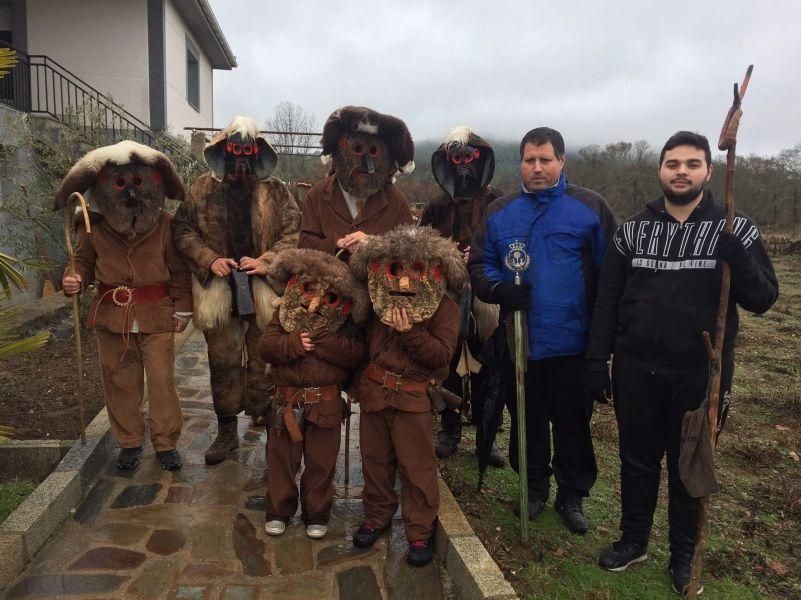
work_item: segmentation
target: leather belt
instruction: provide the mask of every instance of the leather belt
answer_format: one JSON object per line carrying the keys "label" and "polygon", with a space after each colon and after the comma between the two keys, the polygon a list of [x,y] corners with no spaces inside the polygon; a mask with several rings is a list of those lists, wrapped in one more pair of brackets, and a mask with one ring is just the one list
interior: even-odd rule
{"label": "leather belt", "polygon": [[306,388],[280,385],[276,386],[275,395],[276,399],[285,401],[283,412],[283,419],[287,430],[293,442],[303,442],[303,436],[292,412],[293,407],[304,407],[334,400],[340,396],[340,387],[335,384],[327,386]]}
{"label": "leather belt", "polygon": [[339,397],[340,387],[335,384],[327,386],[319,387],[296,387],[280,385],[276,385],[276,396],[287,400],[287,403],[297,406],[313,404],[333,400]]}
{"label": "leather belt", "polygon": [[410,380],[400,375],[388,370],[383,369],[374,363],[369,363],[364,372],[367,378],[375,382],[380,384],[387,389],[398,392],[426,392],[430,386],[430,381],[418,381]]}
{"label": "leather belt", "polygon": [[101,283],[99,287],[99,303],[104,304],[113,303],[121,307],[125,307],[134,304],[156,301],[169,296],[169,288],[167,283],[163,283],[149,286],[129,287],[124,285],[112,286]]}

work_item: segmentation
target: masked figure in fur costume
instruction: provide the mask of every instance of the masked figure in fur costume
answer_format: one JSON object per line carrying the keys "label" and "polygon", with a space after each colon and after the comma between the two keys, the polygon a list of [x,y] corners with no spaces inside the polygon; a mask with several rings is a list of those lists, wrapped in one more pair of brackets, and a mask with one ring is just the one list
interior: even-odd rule
{"label": "masked figure in fur costume", "polygon": [[369,310],[369,300],[363,284],[357,282],[346,265],[332,255],[309,249],[284,250],[267,265],[267,277],[276,290],[284,289],[279,309],[263,334],[259,347],[263,359],[270,363],[276,388],[267,458],[266,533],[279,536],[297,510],[298,490],[295,482],[302,458],[305,466],[300,482],[302,516],[308,537],[319,538],[325,535],[333,498],[332,481],[339,451],[343,404],[341,391],[351,377],[352,372],[364,359],[364,335],[356,324],[365,321]]}
{"label": "masked figure in fur costume", "polygon": [[[450,130],[431,158],[432,173],[443,192],[428,204],[421,218],[421,226],[430,225],[443,235],[457,242],[467,260],[472,236],[490,203],[504,194],[490,185],[495,169],[494,151],[487,142],[467,127],[461,126]],[[499,312],[497,305],[485,304],[470,292],[462,297],[463,322],[467,326],[460,339],[460,349],[455,355],[450,374],[442,385],[463,398],[463,413],[468,401],[471,405],[473,422],[479,424],[481,416],[482,375],[481,365],[474,357],[498,325]],[[461,437],[461,413],[447,407],[442,413],[442,426],[437,438],[436,451],[438,458],[447,458],[457,450]],[[489,465],[502,468],[506,461],[497,446],[492,449]]]}
{"label": "masked figure in fur costume", "polygon": [[310,248],[336,255],[346,261],[357,244],[367,236],[381,234],[401,224],[412,224],[413,220],[407,199],[394,185],[394,179],[400,173],[411,173],[414,168],[413,156],[414,148],[412,139],[406,125],[399,119],[364,107],[346,106],[335,111],[324,124],[322,140],[322,161],[332,166],[328,177],[314,185],[309,191],[303,209],[299,247]]}
{"label": "masked figure in fur costume", "polygon": [[164,210],[165,196],[182,201],[185,191],[175,168],[163,153],[131,141],[89,151],[68,173],[56,193],[55,209],[63,208],[73,192],[83,193],[89,206],[92,234],[79,226],[75,275],[64,274],[62,282],[65,295],[79,293],[95,280],[99,282],[98,295],[89,312],[87,326],[95,329],[98,341],[105,399],[112,430],[121,448],[116,465],[121,470],[132,470],[139,465],[145,433],[145,423],[142,408],[145,376],[147,384],[152,443],[163,468],[170,470],[181,468],[181,458],[176,449],[182,426],[182,417],[174,380],[174,332],[182,332],[192,313],[190,274],[185,263],[173,246],[170,231],[171,216]]}
{"label": "masked figure in fur costume", "polygon": [[434,450],[432,408],[428,393],[432,380],[440,380],[446,375],[456,348],[461,322],[459,306],[448,294],[461,294],[467,276],[461,253],[454,244],[429,227],[401,226],[381,236],[370,237],[358,246],[350,262],[356,278],[367,282],[374,313],[368,325],[367,341],[369,361],[359,380],[357,396],[360,404],[360,440],[364,478],[363,502],[366,520],[354,535],[354,544],[359,547],[370,547],[389,524],[399,503],[394,488],[397,470],[401,477],[402,513],[406,534],[410,544],[407,562],[419,566],[429,563],[433,555],[433,533],[438,510],[437,462]]}
{"label": "masked figure in fur costume", "polygon": [[203,152],[211,172],[201,175],[190,187],[187,200],[177,212],[173,225],[173,234],[176,246],[188,260],[193,274],[194,322],[204,333],[208,347],[212,396],[218,420],[218,435],[205,455],[206,464],[217,464],[239,448],[236,415],[244,409],[255,418],[268,414],[272,386],[265,374],[265,365],[257,350],[259,337],[272,316],[272,302],[276,297],[264,278],[266,272],[264,262],[270,254],[297,245],[299,209],[284,183],[271,176],[277,164],[277,154],[248,117],[237,117],[229,126],[214,136]]}

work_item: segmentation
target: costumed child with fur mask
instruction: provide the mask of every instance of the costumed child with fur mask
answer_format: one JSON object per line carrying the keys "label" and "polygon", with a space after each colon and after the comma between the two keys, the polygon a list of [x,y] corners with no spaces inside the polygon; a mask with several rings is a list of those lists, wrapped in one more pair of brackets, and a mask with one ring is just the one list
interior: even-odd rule
{"label": "costumed child with fur mask", "polygon": [[445,377],[457,344],[461,325],[460,306],[445,293],[460,295],[466,280],[466,271],[461,253],[455,244],[429,227],[400,226],[381,236],[367,238],[355,250],[349,264],[359,280],[366,281],[374,311],[367,329],[368,363],[359,379],[357,397],[360,404],[360,440],[364,480],[363,497],[365,521],[353,536],[354,544],[360,548],[372,547],[381,532],[389,526],[399,503],[394,489],[396,472],[400,475],[403,520],[409,547],[407,562],[415,566],[424,566],[433,558],[433,538],[439,505],[437,478],[437,461],[434,450],[432,405],[427,393],[432,383]]}
{"label": "costumed child with fur mask", "polygon": [[332,483],[339,451],[343,403],[341,392],[355,368],[362,363],[365,348],[363,332],[355,325],[364,321],[370,308],[366,288],[354,278],[347,265],[330,254],[308,249],[288,249],[266,261],[267,279],[275,290],[284,290],[279,307],[261,337],[259,347],[262,358],[272,366],[271,375],[276,386],[267,456],[266,534],[280,536],[297,508],[299,493],[295,482],[302,458],[305,466],[300,483],[300,500],[307,536],[321,539],[326,533],[334,492]]}
{"label": "costumed child with fur mask", "polygon": [[63,209],[73,191],[84,194],[90,211],[91,235],[79,227],[75,254],[76,274],[72,276],[65,272],[62,281],[65,296],[77,294],[96,279],[99,283],[97,296],[89,312],[87,326],[95,329],[98,340],[104,395],[112,430],[121,448],[116,464],[119,470],[133,470],[140,462],[145,432],[145,423],[142,408],[146,376],[152,444],[162,467],[168,470],[180,469],[182,462],[176,448],[182,426],[182,416],[174,379],[174,333],[183,331],[192,313],[191,279],[188,267],[173,246],[170,229],[171,215],[164,210],[165,196],[177,200],[183,200],[185,190],[175,169],[165,154],[130,140],[89,152],[68,172],[55,196],[55,209]]}

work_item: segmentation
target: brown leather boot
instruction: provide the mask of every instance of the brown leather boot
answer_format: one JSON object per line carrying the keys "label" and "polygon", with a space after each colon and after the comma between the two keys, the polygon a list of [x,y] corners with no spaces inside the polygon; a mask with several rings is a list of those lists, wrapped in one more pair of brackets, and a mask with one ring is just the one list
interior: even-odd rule
{"label": "brown leather boot", "polygon": [[237,428],[237,421],[235,417],[233,421],[225,423],[218,421],[218,432],[215,439],[205,454],[205,463],[209,465],[215,465],[225,460],[231,454],[237,451],[239,447],[239,440]]}
{"label": "brown leather boot", "polygon": [[459,440],[452,434],[445,431],[440,431],[437,436],[437,440],[435,446],[435,451],[437,458],[448,458],[458,449]]}

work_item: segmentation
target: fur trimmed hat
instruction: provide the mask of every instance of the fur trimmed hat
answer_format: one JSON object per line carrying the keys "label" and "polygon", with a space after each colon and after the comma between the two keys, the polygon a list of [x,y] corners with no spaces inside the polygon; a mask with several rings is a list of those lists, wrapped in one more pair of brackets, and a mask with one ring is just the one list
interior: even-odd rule
{"label": "fur trimmed hat", "polygon": [[426,263],[434,259],[440,259],[448,291],[455,294],[461,294],[467,279],[467,274],[462,255],[456,243],[440,235],[438,231],[428,226],[401,225],[380,236],[369,236],[358,245],[349,261],[349,265],[358,280],[367,281],[369,264],[382,258],[397,258],[409,263],[420,262]]}
{"label": "fur trimmed hat", "polygon": [[258,158],[255,162],[256,178],[260,181],[264,181],[270,178],[278,163],[278,154],[264,135],[259,133],[258,127],[253,119],[238,115],[228,126],[214,135],[211,140],[204,148],[204,157],[215,179],[222,181],[225,176],[225,160],[222,149],[228,138],[238,133],[243,140],[249,139],[257,144],[259,151]]}
{"label": "fur trimmed hat", "polygon": [[331,157],[337,150],[338,141],[341,135],[358,132],[375,135],[382,138],[397,161],[398,171],[405,174],[410,173],[414,170],[414,144],[410,133],[404,122],[396,117],[379,113],[369,108],[356,106],[345,106],[334,111],[328,118],[324,126],[321,142],[322,146],[321,160],[327,165]]}
{"label": "fur trimmed hat", "polygon": [[287,283],[293,276],[302,274],[318,281],[342,297],[352,301],[351,316],[356,323],[365,322],[370,309],[370,303],[366,287],[356,279],[347,264],[332,255],[317,250],[307,249],[287,249],[265,258],[268,281],[273,289],[280,294],[284,293]]}
{"label": "fur trimmed hat", "polygon": [[101,170],[110,165],[125,165],[133,163],[139,163],[151,166],[157,169],[163,179],[166,197],[181,202],[185,194],[183,184],[174,166],[167,156],[157,150],[130,140],[126,140],[113,145],[98,148],[87,153],[69,170],[55,194],[53,211],[64,208],[71,194],[77,192],[84,194],[94,185]]}

